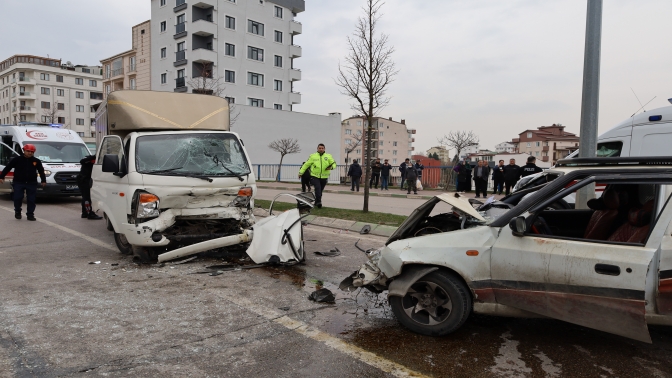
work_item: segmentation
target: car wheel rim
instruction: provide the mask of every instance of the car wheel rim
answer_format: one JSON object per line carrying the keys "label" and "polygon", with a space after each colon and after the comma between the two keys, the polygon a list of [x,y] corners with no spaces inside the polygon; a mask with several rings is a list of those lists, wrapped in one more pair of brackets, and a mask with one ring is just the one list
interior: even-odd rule
{"label": "car wheel rim", "polygon": [[417,323],[424,325],[436,325],[442,323],[449,317],[452,312],[452,302],[447,292],[440,286],[432,282],[421,281],[413,284],[402,300],[402,306],[404,311],[409,318]]}

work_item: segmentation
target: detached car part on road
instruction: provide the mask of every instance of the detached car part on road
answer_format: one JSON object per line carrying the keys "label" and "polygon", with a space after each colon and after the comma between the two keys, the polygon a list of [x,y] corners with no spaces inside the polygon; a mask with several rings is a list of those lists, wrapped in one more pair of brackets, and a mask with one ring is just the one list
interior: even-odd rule
{"label": "detached car part on road", "polygon": [[[341,289],[348,290],[363,286],[376,293],[387,290],[393,313],[402,324],[415,332],[436,336],[449,334],[461,326],[472,311],[477,313],[504,316],[553,318],[650,343],[647,324],[672,325],[672,206],[668,203],[672,192],[672,159],[668,157],[652,158],[601,158],[560,160],[557,167],[547,172],[554,180],[517,192],[498,201],[481,203],[449,193],[439,195],[417,208],[380,249],[367,251],[369,261],[341,283]],[[600,197],[589,201],[587,209],[565,208],[564,199],[582,188],[598,182],[607,186]]]}

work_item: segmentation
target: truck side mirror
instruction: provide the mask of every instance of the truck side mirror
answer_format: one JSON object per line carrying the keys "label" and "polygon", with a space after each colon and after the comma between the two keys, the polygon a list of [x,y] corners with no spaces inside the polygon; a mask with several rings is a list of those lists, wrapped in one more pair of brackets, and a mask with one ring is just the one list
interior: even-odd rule
{"label": "truck side mirror", "polygon": [[118,155],[104,155],[103,159],[102,168],[102,172],[113,173],[118,173],[119,171],[119,160]]}
{"label": "truck side mirror", "polygon": [[515,218],[510,221],[509,226],[513,232],[511,233],[515,236],[523,236],[526,231],[526,220],[524,217],[520,216]]}

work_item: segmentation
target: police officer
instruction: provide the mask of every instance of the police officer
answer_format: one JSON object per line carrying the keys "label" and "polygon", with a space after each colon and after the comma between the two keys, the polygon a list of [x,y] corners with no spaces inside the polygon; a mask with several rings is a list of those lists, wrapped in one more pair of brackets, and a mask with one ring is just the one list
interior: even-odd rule
{"label": "police officer", "polygon": [[521,176],[524,177],[537,173],[541,172],[544,170],[535,165],[536,159],[534,156],[529,156],[527,159],[527,164],[522,167],[521,168]]}
{"label": "police officer", "polygon": [[33,156],[37,148],[31,144],[26,144],[23,148],[24,155],[15,157],[11,160],[0,174],[0,184],[4,183],[4,179],[9,172],[14,169],[13,183],[14,197],[15,219],[22,219],[22,204],[25,190],[27,198],[27,210],[26,214],[29,221],[35,221],[34,212],[36,207],[37,181],[38,173],[41,180],[41,185],[44,189],[46,185],[46,178],[42,162]]}
{"label": "police officer", "polygon": [[90,155],[80,160],[81,167],[80,172],[77,177],[77,182],[82,198],[82,213],[81,218],[85,218],[91,220],[100,220],[102,217],[93,212],[91,206],[91,197],[90,193],[92,169],[95,163],[95,156]]}

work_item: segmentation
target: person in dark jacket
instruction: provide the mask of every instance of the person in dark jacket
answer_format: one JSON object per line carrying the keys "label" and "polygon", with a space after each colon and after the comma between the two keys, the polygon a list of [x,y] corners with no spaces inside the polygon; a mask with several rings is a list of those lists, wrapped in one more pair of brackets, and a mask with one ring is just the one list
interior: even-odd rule
{"label": "person in dark jacket", "polygon": [[413,189],[414,194],[417,194],[417,185],[416,183],[418,179],[418,175],[415,166],[411,164],[406,169],[405,177],[407,182],[407,194],[411,194],[411,189]]}
{"label": "person in dark jacket", "polygon": [[510,195],[510,189],[515,186],[515,185],[521,176],[521,168],[515,164],[515,159],[510,159],[510,163],[502,168],[504,175],[505,185],[506,191],[506,195]]}
{"label": "person in dark jacket", "polygon": [[486,162],[482,160],[478,160],[477,167],[473,171],[473,178],[475,186],[476,198],[480,198],[480,193],[483,193],[483,197],[487,197],[487,184],[490,177],[490,169]]}
{"label": "person in dark jacket", "polygon": [[458,169],[457,174],[458,172],[457,183],[457,192],[464,192],[468,190],[468,170],[465,162],[460,162],[458,165]]}
{"label": "person in dark jacket", "polygon": [[350,166],[348,171],[347,176],[351,177],[351,191],[354,191],[356,187],[356,191],[359,192],[359,188],[360,180],[362,175],[362,171],[361,167],[358,163],[357,159],[353,159],[353,163]]}
{"label": "person in dark jacket", "polygon": [[527,159],[527,164],[521,168],[521,176],[524,177],[537,173],[541,172],[544,170],[535,165],[536,159],[534,156],[529,156]]}
{"label": "person in dark jacket", "polygon": [[392,168],[388,161],[390,160],[386,159],[385,158],[384,162],[381,167],[381,190],[389,190],[388,187],[390,172]]}
{"label": "person in dark jacket", "polygon": [[23,148],[24,155],[13,158],[7,165],[0,174],[0,183],[4,183],[4,179],[9,172],[14,168],[13,185],[14,197],[15,219],[22,219],[22,204],[25,190],[27,198],[27,210],[26,214],[29,221],[35,221],[34,212],[36,207],[37,181],[38,173],[41,180],[41,185],[44,189],[46,185],[46,177],[42,162],[33,156],[37,148],[31,144],[26,144]]}
{"label": "person in dark jacket", "polygon": [[[311,192],[311,187],[310,183],[311,179],[311,173],[310,168],[307,168],[303,175],[301,177],[302,192]],[[304,162],[300,164],[302,166],[306,163]]]}
{"label": "person in dark jacket", "polygon": [[374,187],[377,189],[379,183],[381,170],[381,165],[380,158],[376,158],[374,162],[371,165],[371,176],[369,184],[369,188]]}
{"label": "person in dark jacket", "polygon": [[99,220],[103,218],[97,215],[92,209],[91,204],[91,196],[90,192],[91,186],[91,180],[92,170],[96,160],[95,155],[90,155],[80,160],[81,167],[80,172],[77,176],[77,182],[82,198],[82,213],[81,218],[85,218],[91,220]]}
{"label": "person in dark jacket", "polygon": [[498,165],[493,168],[493,175],[492,175],[494,183],[493,194],[502,194],[503,190],[504,182],[504,174],[503,170],[504,164],[504,160],[499,160]]}
{"label": "person in dark jacket", "polygon": [[422,183],[422,176],[424,168],[425,168],[423,164],[421,164],[421,160],[417,158],[415,166],[417,172],[418,178]]}
{"label": "person in dark jacket", "polygon": [[412,165],[410,163],[410,159],[406,158],[405,160],[399,167],[401,177],[400,178],[400,188],[402,191],[406,182],[406,176],[405,178],[407,168]]}

